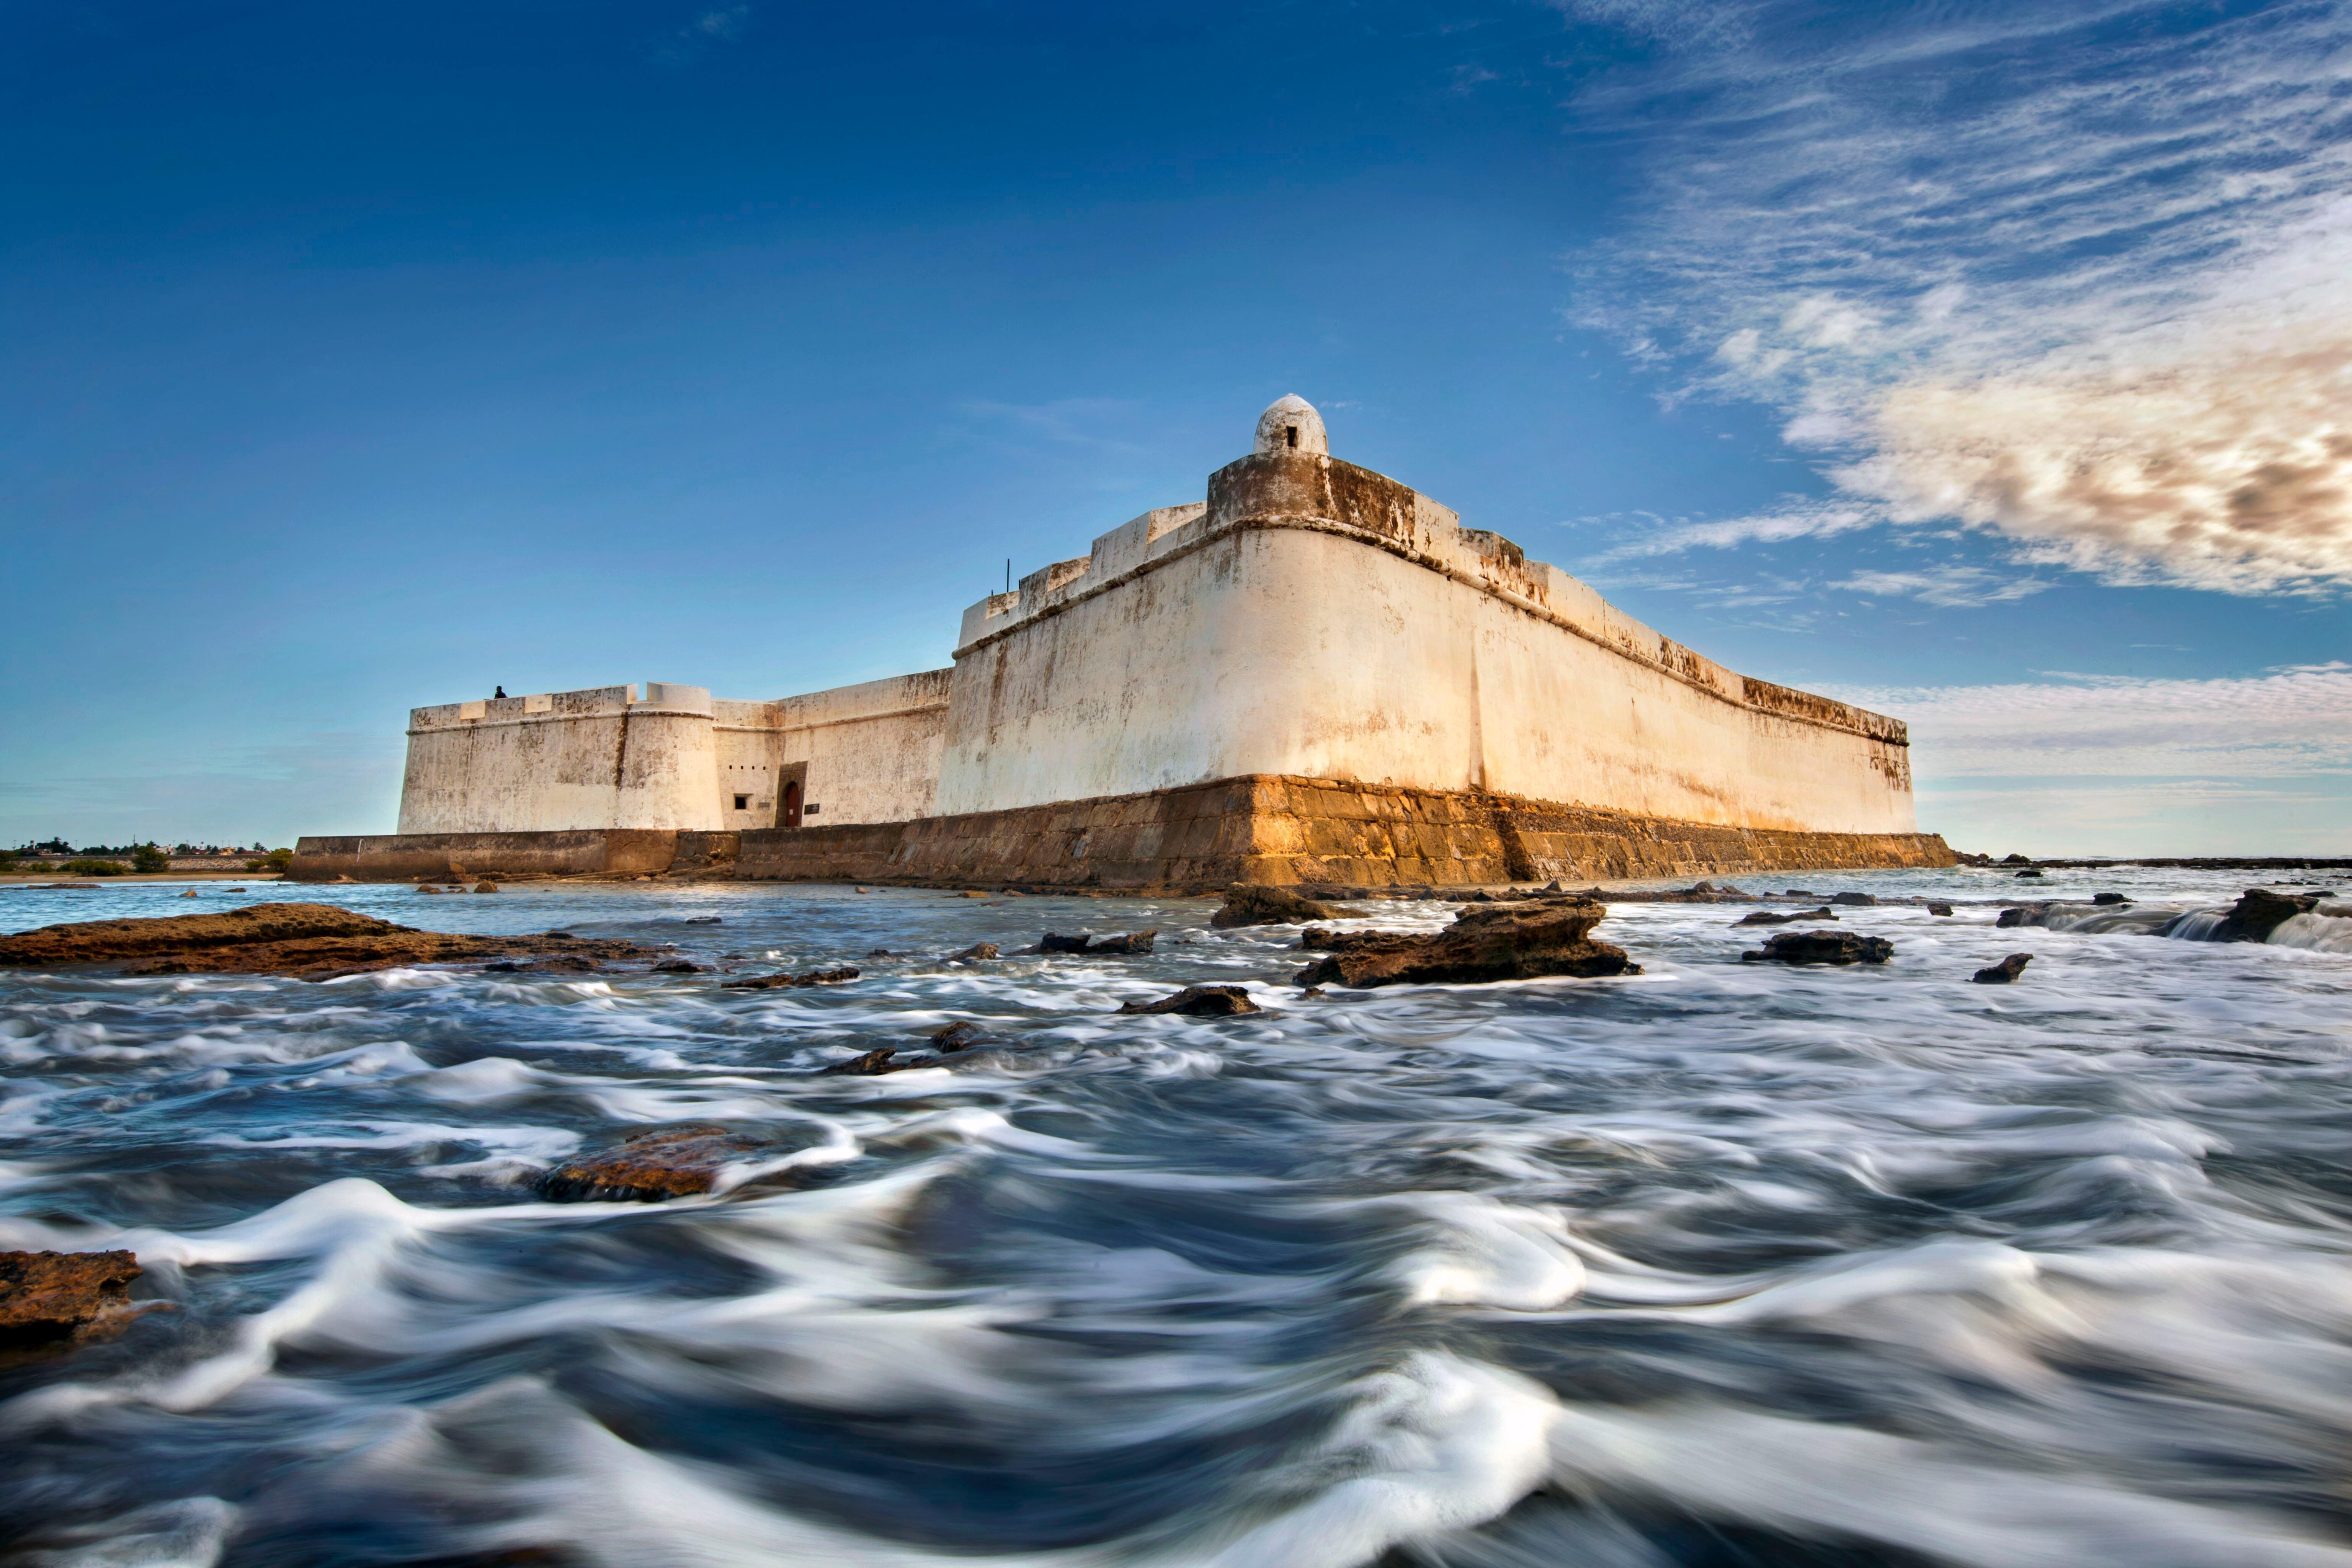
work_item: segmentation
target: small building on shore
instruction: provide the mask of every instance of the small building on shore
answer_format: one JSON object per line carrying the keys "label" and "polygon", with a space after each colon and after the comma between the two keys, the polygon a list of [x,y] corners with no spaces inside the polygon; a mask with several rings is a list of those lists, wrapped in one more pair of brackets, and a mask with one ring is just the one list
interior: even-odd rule
{"label": "small building on shore", "polygon": [[965,611],[950,668],[765,701],[715,699],[707,689],[654,681],[415,709],[396,834],[300,841],[296,876],[422,877],[500,869],[1145,889],[1212,888],[1238,880],[1366,888],[1953,862],[1941,838],[1916,831],[1906,731],[1899,721],[1730,671],[1615,610],[1589,587],[1396,480],[1331,458],[1317,410],[1287,396],[1260,416],[1250,453],[1209,476],[1204,500],[1150,510]]}

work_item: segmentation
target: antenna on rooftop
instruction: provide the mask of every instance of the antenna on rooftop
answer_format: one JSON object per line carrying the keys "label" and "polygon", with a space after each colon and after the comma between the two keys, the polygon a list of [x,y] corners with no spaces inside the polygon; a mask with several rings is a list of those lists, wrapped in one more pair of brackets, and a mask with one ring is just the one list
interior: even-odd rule
{"label": "antenna on rooftop", "polygon": [[1007,558],[1005,563],[1005,592],[1011,592],[1012,586],[1012,563],[1011,559]]}

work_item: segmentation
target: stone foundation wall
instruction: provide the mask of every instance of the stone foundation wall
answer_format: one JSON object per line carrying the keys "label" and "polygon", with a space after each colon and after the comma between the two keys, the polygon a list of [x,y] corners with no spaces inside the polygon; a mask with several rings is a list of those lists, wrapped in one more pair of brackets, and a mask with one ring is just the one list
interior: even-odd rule
{"label": "stone foundation wall", "polygon": [[300,837],[288,877],[294,881],[327,881],[342,875],[367,882],[520,873],[635,875],[667,873],[684,857],[689,868],[710,865],[715,855],[731,851],[734,835],[656,829],[586,829],[568,831],[431,834]]}
{"label": "stone foundation wall", "polygon": [[1211,889],[1233,883],[1461,887],[1548,879],[1601,880],[1849,868],[1955,865],[1957,859],[1937,835],[1806,833],[1680,822],[1491,795],[1425,791],[1273,775],[1257,775],[1164,791],[859,827],[746,832],[735,872],[740,878],[957,885],[990,883],[1118,889]]}

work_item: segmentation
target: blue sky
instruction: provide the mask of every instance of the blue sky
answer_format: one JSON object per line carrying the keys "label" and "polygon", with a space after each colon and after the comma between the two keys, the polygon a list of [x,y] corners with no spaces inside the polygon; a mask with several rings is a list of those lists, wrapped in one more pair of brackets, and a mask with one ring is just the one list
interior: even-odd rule
{"label": "blue sky", "polygon": [[0,521],[8,538],[0,837],[268,839],[391,827],[406,709],[475,695],[667,679],[767,698],[947,663],[961,606],[1149,507],[1195,499],[1270,399],[1295,390],[1324,409],[1335,454],[1396,476],[1599,586],[1631,612],[1740,670],[1862,700],[1912,721],[1923,826],[1990,852],[2352,852],[2352,95],[2342,5],[1566,4],[819,7],[695,4],[18,6],[0,19]]}

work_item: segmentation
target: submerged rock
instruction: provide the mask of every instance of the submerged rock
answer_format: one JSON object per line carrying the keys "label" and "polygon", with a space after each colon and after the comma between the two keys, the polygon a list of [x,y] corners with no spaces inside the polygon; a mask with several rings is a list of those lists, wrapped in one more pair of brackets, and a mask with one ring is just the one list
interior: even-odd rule
{"label": "submerged rock", "polygon": [[742,989],[802,988],[846,983],[860,978],[860,971],[853,967],[843,966],[831,969],[808,972],[801,974],[779,973],[721,983],[721,988]]}
{"label": "submerged rock", "polygon": [[110,1320],[127,1318],[134,1313],[127,1293],[129,1284],[143,1273],[133,1254],[126,1249],[93,1252],[0,1251],[0,1350],[24,1350],[68,1341]]}
{"label": "submerged rock", "polygon": [[1606,914],[1606,906],[1590,900],[1503,904],[1465,910],[1448,929],[1430,935],[1388,931],[1339,932],[1310,927],[1300,945],[1329,954],[1299,971],[1293,983],[1304,988],[1333,982],[1356,988],[1397,984],[1480,982],[1562,975],[1593,977],[1642,972],[1619,947],[1589,940],[1589,933]]}
{"label": "submerged rock", "polygon": [[671,959],[652,965],[652,972],[658,973],[695,973],[714,972],[715,966],[698,963],[683,959]]}
{"label": "submerged rock", "polygon": [[1952,908],[1948,903],[1937,902],[1931,902],[1927,905],[1927,911],[1931,916],[1950,917],[1953,913]]}
{"label": "submerged rock", "polygon": [[699,1124],[646,1131],[625,1137],[619,1145],[560,1164],[541,1178],[538,1187],[541,1197],[556,1202],[603,1201],[657,1201],[708,1192],[723,1166],[766,1147],[768,1141],[721,1126]]}
{"label": "submerged rock", "polygon": [[1130,933],[1100,936],[1067,935],[1047,932],[1043,935],[1037,950],[1044,953],[1074,954],[1089,956],[1146,954],[1153,952],[1156,931],[1156,928]]}
{"label": "submerged rock", "polygon": [[951,1053],[966,1049],[974,1044],[989,1037],[987,1029],[976,1021],[963,1020],[946,1026],[929,1036],[929,1043],[934,1050],[943,1053]]}
{"label": "submerged rock", "polygon": [[1122,1014],[1178,1014],[1199,1016],[1228,1016],[1258,1014],[1265,1011],[1249,997],[1244,987],[1235,984],[1196,984],[1150,1003],[1124,1003],[1118,1010]]}
{"label": "submerged rock", "polygon": [[2264,942],[2281,923],[2299,914],[2313,912],[2323,896],[2319,893],[2283,894],[2259,889],[2246,890],[2227,914],[2216,936],[2216,941]]}
{"label": "submerged rock", "polygon": [[818,1069],[820,1076],[878,1076],[914,1066],[912,1061],[894,1065],[893,1060],[897,1054],[897,1047],[880,1047],[867,1051],[843,1062],[834,1064]]}
{"label": "submerged rock", "polygon": [[995,961],[1001,956],[998,944],[991,942],[979,942],[949,956],[948,962],[970,961]]}
{"label": "submerged rock", "polygon": [[2131,900],[2125,895],[2116,892],[2100,892],[2094,895],[2093,901],[2095,906],[2118,906],[2130,904]]}
{"label": "submerged rock", "polygon": [[2033,955],[2027,953],[2011,953],[1997,964],[1979,969],[1972,975],[1972,983],[1983,984],[2012,984],[2020,978]]}
{"label": "submerged rock", "polygon": [[1342,911],[1332,906],[1309,900],[1288,889],[1254,884],[1235,884],[1228,889],[1225,902],[1211,918],[1211,926],[1226,929],[1276,924],[1298,924],[1347,918]]}
{"label": "submerged rock", "polygon": [[[0,967],[50,968],[71,964],[132,962],[134,975],[198,973],[273,973],[319,980],[394,966],[534,953],[559,935],[506,937],[425,931],[334,906],[309,903],[264,903],[220,912],[61,924],[0,938]],[[645,958],[656,953],[634,942],[616,940],[573,943],[571,950],[596,958]]]}
{"label": "submerged rock", "polygon": [[1831,896],[1827,901],[1832,905],[1857,907],[1874,907],[1878,902],[1874,895],[1864,892],[1841,892]]}
{"label": "submerged rock", "polygon": [[1782,914],[1769,911],[1754,911],[1734,922],[1735,926],[1773,925],[1811,921],[1834,921],[1838,918],[1832,909],[1824,907],[1810,910]]}
{"label": "submerged rock", "polygon": [[1886,939],[1843,931],[1785,932],[1768,939],[1764,948],[1742,952],[1743,962],[1779,962],[1795,964],[1823,964],[1885,963],[1893,955],[1893,944]]}

